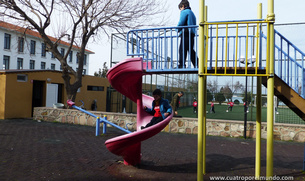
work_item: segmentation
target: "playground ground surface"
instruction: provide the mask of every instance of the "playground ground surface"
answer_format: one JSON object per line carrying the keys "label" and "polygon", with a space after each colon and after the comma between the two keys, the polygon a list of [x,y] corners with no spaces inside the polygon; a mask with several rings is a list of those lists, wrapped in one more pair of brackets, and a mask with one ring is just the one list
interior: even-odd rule
{"label": "playground ground surface", "polygon": [[[107,134],[95,137],[95,127],[46,122],[39,122],[28,119],[11,119],[9,120],[0,120],[0,181],[7,181],[16,180],[21,181],[25,180],[38,181],[51,180],[62,181],[96,181],[101,180],[105,181],[110,180],[172,180],[176,181],[193,180],[197,180],[197,135],[180,134],[160,133],[142,143],[142,163],[139,168],[131,166],[125,166],[121,157],[114,155],[108,151],[104,144],[107,139],[120,135],[120,131],[113,128],[107,129]],[[242,178],[251,180],[255,173],[255,140],[250,139],[236,138],[216,137],[208,136],[206,147],[206,175],[204,175],[204,180],[220,179],[220,176],[232,180],[236,180]],[[273,171],[276,179],[281,180],[292,178],[295,180],[305,180],[305,176],[303,170],[304,143],[286,142],[282,142],[274,141],[274,167]],[[262,139],[261,175],[265,177],[266,169],[266,141]]]}

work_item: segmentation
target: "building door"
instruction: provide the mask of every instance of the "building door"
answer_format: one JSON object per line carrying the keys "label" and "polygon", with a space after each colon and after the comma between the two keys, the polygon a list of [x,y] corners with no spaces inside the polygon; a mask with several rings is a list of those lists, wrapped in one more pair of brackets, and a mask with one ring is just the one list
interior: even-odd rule
{"label": "building door", "polygon": [[41,107],[45,106],[43,104],[43,97],[44,93],[43,95],[44,86],[45,82],[43,81],[38,81],[34,80],[33,83],[33,90],[32,94],[33,92],[32,99],[32,113],[33,115],[33,111],[34,107]]}
{"label": "building door", "polygon": [[46,95],[46,107],[53,107],[53,104],[58,103],[58,84],[47,84]]}

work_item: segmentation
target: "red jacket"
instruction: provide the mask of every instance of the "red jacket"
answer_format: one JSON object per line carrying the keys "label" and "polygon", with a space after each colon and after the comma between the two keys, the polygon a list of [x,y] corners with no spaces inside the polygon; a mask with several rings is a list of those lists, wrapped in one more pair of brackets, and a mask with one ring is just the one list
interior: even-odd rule
{"label": "red jacket", "polygon": [[193,103],[193,107],[197,107],[197,101],[194,101]]}

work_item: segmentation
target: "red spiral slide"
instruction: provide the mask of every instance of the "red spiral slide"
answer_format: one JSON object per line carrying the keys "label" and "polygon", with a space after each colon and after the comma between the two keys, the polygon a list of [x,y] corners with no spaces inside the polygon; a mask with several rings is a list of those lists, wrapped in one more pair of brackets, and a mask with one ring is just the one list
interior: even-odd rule
{"label": "red spiral slide", "polygon": [[143,107],[146,106],[151,108],[153,99],[152,97],[142,94],[142,77],[145,73],[143,70],[143,63],[142,58],[138,57],[136,58],[126,59],[116,65],[108,71],[107,76],[108,79],[113,88],[133,101],[137,104],[137,131],[127,134],[110,139],[105,142],[107,149],[111,152],[115,154],[123,157],[125,165],[136,165],[140,164],[141,160],[141,142],[153,136],[162,131],[168,124],[173,117],[173,113],[164,120],[157,124],[147,128],[143,130],[140,129],[141,126],[145,126],[151,119],[153,116],[144,111]]}

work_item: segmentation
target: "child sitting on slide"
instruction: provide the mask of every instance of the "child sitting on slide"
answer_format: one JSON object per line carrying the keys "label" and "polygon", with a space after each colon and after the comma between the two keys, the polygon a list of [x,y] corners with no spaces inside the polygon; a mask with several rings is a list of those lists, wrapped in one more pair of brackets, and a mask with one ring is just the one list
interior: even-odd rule
{"label": "child sitting on slide", "polygon": [[151,109],[144,106],[144,110],[152,115],[153,115],[153,117],[149,123],[145,126],[141,126],[141,129],[144,129],[148,127],[156,124],[162,121],[163,120],[172,113],[172,108],[169,103],[167,99],[163,99],[162,96],[161,90],[159,89],[155,89],[153,92],[154,101],[152,103],[152,107]]}

